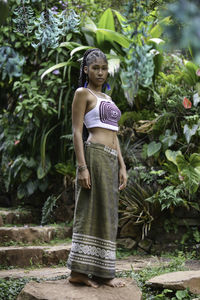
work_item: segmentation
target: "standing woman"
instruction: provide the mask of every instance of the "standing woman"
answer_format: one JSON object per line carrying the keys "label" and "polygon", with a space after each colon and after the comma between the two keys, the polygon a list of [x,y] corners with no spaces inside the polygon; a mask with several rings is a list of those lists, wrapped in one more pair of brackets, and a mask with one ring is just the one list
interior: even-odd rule
{"label": "standing woman", "polygon": [[[122,281],[115,278],[116,242],[118,223],[118,190],[125,188],[127,180],[126,168],[122,157],[116,132],[118,131],[118,122],[122,114],[110,97],[102,92],[102,88],[106,81],[108,74],[108,64],[105,54],[100,50],[95,48],[85,52],[81,66],[79,82],[80,88],[77,89],[74,96],[72,107],[72,121],[74,146],[77,162],[77,176],[74,223],[73,229],[72,246],[67,265],[71,270],[71,274],[68,280],[72,283],[83,283],[89,286],[98,287],[98,281],[114,287],[119,287],[125,285]],[[89,135],[85,144],[82,139],[83,123],[88,130]]]}

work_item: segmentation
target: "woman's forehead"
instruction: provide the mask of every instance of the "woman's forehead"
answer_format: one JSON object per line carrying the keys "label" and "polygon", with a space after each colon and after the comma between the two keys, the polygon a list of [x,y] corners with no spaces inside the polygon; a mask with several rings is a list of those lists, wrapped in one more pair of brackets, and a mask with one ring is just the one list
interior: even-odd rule
{"label": "woman's forehead", "polygon": [[93,62],[92,61],[90,65],[106,65],[107,67],[107,62],[102,58],[96,58]]}

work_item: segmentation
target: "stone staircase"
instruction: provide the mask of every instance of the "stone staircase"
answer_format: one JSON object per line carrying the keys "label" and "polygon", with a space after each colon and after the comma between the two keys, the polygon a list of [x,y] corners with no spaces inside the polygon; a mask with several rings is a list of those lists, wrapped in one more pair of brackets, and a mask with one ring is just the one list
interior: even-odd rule
{"label": "stone staircase", "polygon": [[[35,224],[36,220],[32,211],[15,209],[11,210],[0,209],[0,263],[1,269],[15,268],[36,266],[36,267],[57,265],[61,262],[66,262],[70,249],[70,240],[72,233],[72,228],[64,225],[42,226]],[[2,273],[4,271],[0,271],[0,278]]]}
{"label": "stone staircase", "polygon": [[[142,294],[135,281],[129,278],[125,279],[126,286],[120,289],[115,289],[103,285],[96,289],[92,289],[85,286],[74,286],[69,283],[67,279],[70,272],[66,267],[66,263],[71,246],[70,240],[72,233],[72,228],[64,224],[54,224],[50,226],[41,226],[36,223],[37,219],[32,211],[15,209],[17,210],[0,209],[0,279],[20,279],[18,278],[44,279],[44,281],[39,282],[31,280],[18,295],[17,300],[30,300],[34,299],[39,300],[68,300],[75,299],[84,300],[88,299],[95,300],[109,300],[116,299],[125,300],[129,299],[138,300],[142,300]],[[149,267],[164,265],[168,265],[169,261],[163,260],[157,257],[131,256],[125,259],[121,259],[116,262],[116,270],[119,276],[121,272],[133,270],[136,272],[148,266]],[[200,262],[196,267],[192,266],[191,270],[200,270]]]}

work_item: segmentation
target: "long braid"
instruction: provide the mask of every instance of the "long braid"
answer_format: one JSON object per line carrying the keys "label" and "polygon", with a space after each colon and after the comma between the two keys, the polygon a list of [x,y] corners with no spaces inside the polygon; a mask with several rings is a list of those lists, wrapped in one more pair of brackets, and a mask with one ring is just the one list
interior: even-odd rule
{"label": "long braid", "polygon": [[101,57],[107,62],[106,56],[105,55],[101,50],[97,48],[92,48],[94,49],[88,49],[84,54],[80,69],[79,83],[79,87],[83,87],[86,81],[86,75],[84,71],[84,67],[89,65],[97,59],[95,58]]}

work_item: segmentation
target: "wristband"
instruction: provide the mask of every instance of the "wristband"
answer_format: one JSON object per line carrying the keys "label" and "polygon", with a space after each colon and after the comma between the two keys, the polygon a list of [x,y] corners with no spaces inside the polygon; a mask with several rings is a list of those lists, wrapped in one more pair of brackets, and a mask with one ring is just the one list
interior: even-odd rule
{"label": "wristband", "polygon": [[79,172],[83,171],[87,169],[87,165],[81,165],[83,166],[78,166],[78,170]]}

